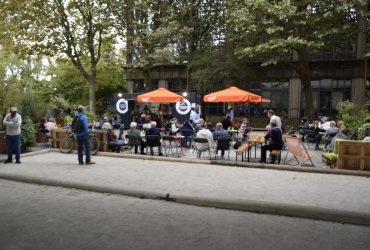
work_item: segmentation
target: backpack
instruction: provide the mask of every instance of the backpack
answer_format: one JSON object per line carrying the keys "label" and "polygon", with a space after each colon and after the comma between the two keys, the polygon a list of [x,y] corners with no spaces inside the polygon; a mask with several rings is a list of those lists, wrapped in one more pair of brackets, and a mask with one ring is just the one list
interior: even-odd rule
{"label": "backpack", "polygon": [[72,123],[72,130],[74,133],[78,133],[82,131],[83,131],[83,127],[81,122],[80,120],[80,116],[78,116],[76,115],[73,120]]}

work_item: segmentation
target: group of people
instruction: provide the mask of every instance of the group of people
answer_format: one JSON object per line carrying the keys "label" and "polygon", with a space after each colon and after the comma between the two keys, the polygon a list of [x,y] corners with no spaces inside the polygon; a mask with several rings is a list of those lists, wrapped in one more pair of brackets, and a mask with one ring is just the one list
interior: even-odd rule
{"label": "group of people", "polygon": [[[315,150],[320,150],[320,145],[323,141],[324,145],[324,150],[328,152],[332,152],[337,139],[350,139],[351,135],[351,132],[341,120],[337,121],[332,120],[330,121],[325,117],[322,118],[321,121],[315,120],[311,125],[306,117],[303,118],[299,127],[299,131],[302,141],[311,140],[311,142],[315,142]],[[314,132],[308,132],[312,130]]]}

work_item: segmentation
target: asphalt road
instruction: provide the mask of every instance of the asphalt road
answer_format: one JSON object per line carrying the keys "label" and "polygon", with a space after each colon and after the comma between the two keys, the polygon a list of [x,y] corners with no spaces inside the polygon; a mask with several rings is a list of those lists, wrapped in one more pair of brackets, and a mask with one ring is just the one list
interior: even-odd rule
{"label": "asphalt road", "polygon": [[4,180],[0,180],[0,249],[7,249],[369,249],[370,243],[370,227],[262,214],[176,204],[163,201],[151,200],[145,200],[116,195],[105,194],[62,188],[29,184]]}

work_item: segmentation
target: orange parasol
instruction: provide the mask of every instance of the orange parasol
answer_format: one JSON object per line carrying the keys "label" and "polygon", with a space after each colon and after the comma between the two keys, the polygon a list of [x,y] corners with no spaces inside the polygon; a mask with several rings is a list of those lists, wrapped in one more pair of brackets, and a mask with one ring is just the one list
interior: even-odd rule
{"label": "orange parasol", "polygon": [[137,96],[137,101],[140,102],[182,102],[184,98],[182,97],[184,96],[179,95],[164,88],[158,88],[157,90],[145,93]]}
{"label": "orange parasol", "polygon": [[262,98],[260,102],[261,103],[271,103],[271,100],[266,98]]}
{"label": "orange parasol", "polygon": [[248,102],[256,103],[261,102],[261,96],[240,89],[236,87],[229,87],[227,89],[205,95],[203,99],[204,102],[219,102],[238,103],[238,102],[245,103],[250,103]]}

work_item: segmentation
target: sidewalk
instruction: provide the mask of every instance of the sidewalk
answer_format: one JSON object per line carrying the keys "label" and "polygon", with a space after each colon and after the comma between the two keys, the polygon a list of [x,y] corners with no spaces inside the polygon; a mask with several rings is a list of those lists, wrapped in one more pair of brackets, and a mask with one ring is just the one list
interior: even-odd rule
{"label": "sidewalk", "polygon": [[[370,182],[369,177],[287,171],[280,171],[272,169],[242,168],[209,164],[211,161],[201,161],[188,159],[189,163],[181,162],[181,159],[175,159],[159,157],[141,156],[108,153],[104,156],[95,156],[96,165],[86,166],[77,165],[77,156],[73,154],[62,154],[58,152],[50,152],[40,151],[41,154],[36,154],[22,157],[22,164],[0,164],[0,179],[5,179],[45,185],[58,186],[105,193],[112,193],[143,198],[162,199],[179,203],[223,208],[290,216],[364,225],[370,226]],[[127,158],[113,157],[107,155]]]}

